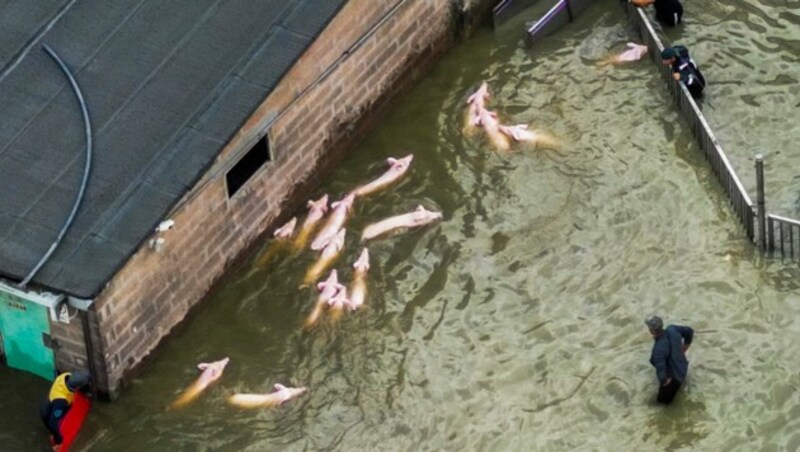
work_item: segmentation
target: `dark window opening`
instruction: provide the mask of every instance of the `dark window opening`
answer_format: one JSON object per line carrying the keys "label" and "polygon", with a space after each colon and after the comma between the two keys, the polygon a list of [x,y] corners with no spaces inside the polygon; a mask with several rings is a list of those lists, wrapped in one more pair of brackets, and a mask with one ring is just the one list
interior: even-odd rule
{"label": "dark window opening", "polygon": [[272,160],[271,152],[267,135],[265,135],[234,165],[226,175],[226,181],[228,197],[233,197],[236,192],[267,162]]}

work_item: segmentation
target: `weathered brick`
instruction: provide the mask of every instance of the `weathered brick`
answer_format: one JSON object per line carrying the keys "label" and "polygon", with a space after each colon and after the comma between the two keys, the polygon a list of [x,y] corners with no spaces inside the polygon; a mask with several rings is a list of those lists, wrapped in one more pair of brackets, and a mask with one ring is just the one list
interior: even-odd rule
{"label": "weathered brick", "polygon": [[[96,301],[98,323],[96,329],[108,389],[114,392],[126,371],[145,357],[223,273],[243,247],[253,244],[281,216],[280,211],[305,197],[295,194],[296,187],[314,187],[318,182],[320,168],[328,169],[340,151],[358,140],[377,119],[393,94],[405,90],[450,42],[450,8],[442,2],[418,0],[402,5],[391,19],[386,22],[317,86],[307,92],[269,129],[277,158],[259,171],[232,200],[227,199],[222,168],[229,156],[239,153],[265,127],[267,113],[280,111],[335,61],[394,5],[370,0],[351,0],[223,150],[197,193],[192,192],[179,211],[172,214],[177,228],[162,235],[168,240],[161,254],[144,248],[135,254]],[[63,361],[75,363],[86,350],[79,350],[78,328],[57,329],[70,350]]]}

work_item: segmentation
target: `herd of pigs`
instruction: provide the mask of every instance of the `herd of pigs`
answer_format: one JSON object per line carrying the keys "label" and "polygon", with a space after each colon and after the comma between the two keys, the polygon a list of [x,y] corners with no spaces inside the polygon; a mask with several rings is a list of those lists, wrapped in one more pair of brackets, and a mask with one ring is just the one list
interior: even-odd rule
{"label": "herd of pigs", "polygon": [[[315,326],[327,308],[335,318],[346,310],[355,311],[364,305],[367,294],[366,276],[369,269],[369,251],[365,246],[353,266],[353,279],[349,289],[339,282],[336,269],[331,270],[325,281],[316,282],[334,264],[344,247],[346,230],[344,226],[352,210],[355,201],[385,188],[399,180],[408,170],[413,159],[413,154],[399,159],[391,158],[387,160],[389,167],[383,175],[369,183],[356,188],[329,206],[328,194],[307,203],[308,213],[301,227],[296,232],[297,218],[293,218],[274,232],[274,241],[261,260],[268,260],[279,248],[288,246],[295,250],[304,249],[312,235],[316,232],[309,249],[319,252],[319,256],[307,271],[303,280],[304,284],[316,283],[318,294],[314,307],[305,322],[306,329]],[[411,212],[391,217],[367,226],[361,234],[361,243],[388,235],[394,231],[426,225],[442,218],[442,213],[427,210],[421,205]],[[308,388],[302,387],[292,388],[276,383],[274,392],[263,394],[234,394],[228,398],[229,404],[243,408],[273,407],[284,403],[306,392]],[[228,363],[229,357],[212,363],[202,363],[197,366],[202,372],[197,380],[169,405],[170,410],[186,406],[194,400],[212,383],[219,379]]]}
{"label": "herd of pigs", "polygon": [[[391,158],[387,160],[389,167],[385,173],[371,182],[356,188],[329,206],[328,194],[307,203],[308,213],[300,229],[296,233],[297,217],[293,218],[274,232],[274,241],[262,260],[268,260],[279,249],[288,246],[295,250],[304,249],[312,235],[316,232],[309,249],[320,252],[318,258],[307,271],[303,280],[304,285],[316,283],[318,294],[313,308],[305,322],[305,328],[313,328],[327,308],[335,318],[345,310],[356,311],[365,304],[367,293],[366,276],[370,266],[368,249],[364,247],[355,263],[350,289],[339,282],[335,268],[324,281],[316,282],[336,261],[344,247],[346,230],[344,226],[356,200],[386,188],[400,179],[408,170],[413,159],[413,154],[399,159]],[[469,96],[465,132],[469,133],[478,125],[484,129],[491,144],[500,151],[510,149],[510,141],[531,143],[537,146],[555,148],[559,143],[547,134],[529,130],[526,124],[508,126],[500,124],[497,113],[487,110],[486,105],[489,98],[488,86],[484,81],[477,91]],[[426,225],[441,219],[442,213],[426,210],[421,204],[414,211],[382,220],[366,227],[361,236],[361,243],[384,236],[394,231]],[[229,404],[242,408],[262,408],[278,406],[307,392],[307,387],[289,387],[275,383],[273,392],[264,394],[233,394],[228,399]],[[179,409],[194,401],[207,387],[220,378],[230,359],[226,358],[215,362],[198,364],[198,368],[202,371],[197,380],[169,405],[169,409]],[[628,42],[628,50],[606,60],[601,64],[615,64],[638,60],[646,53],[647,47]],[[326,215],[328,220],[317,230]]]}
{"label": "herd of pigs", "polygon": [[[482,126],[490,143],[497,149],[501,151],[506,151],[510,149],[511,141],[528,143],[543,148],[555,149],[559,148],[559,142],[553,137],[543,132],[529,130],[529,124],[521,124],[510,126],[501,124],[497,113],[487,109],[486,104],[489,98],[488,85],[484,82],[477,91],[468,98],[469,107],[466,120],[465,132],[470,133],[478,126]],[[628,42],[625,50],[598,63],[599,66],[621,64],[641,59],[647,52],[647,46]]]}

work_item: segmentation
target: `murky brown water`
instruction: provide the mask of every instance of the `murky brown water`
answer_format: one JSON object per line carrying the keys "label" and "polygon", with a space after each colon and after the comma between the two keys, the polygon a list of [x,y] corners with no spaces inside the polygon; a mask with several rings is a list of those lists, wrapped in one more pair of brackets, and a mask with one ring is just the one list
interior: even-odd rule
{"label": "murky brown water", "polygon": [[[451,51],[329,178],[320,191],[336,196],[381,173],[385,157],[416,153],[410,172],[401,184],[356,204],[345,253],[336,266],[346,281],[359,249],[355,238],[367,223],[422,205],[444,211],[443,223],[371,244],[368,308],[305,333],[300,327],[315,299],[313,292],[296,288],[314,257],[310,252],[287,256],[268,268],[254,266],[258,251],[177,332],[116,403],[96,406],[80,441],[89,450],[653,450],[684,448],[698,450],[794,450],[800,446],[800,349],[795,345],[800,329],[800,273],[796,264],[761,261],[748,243],[649,61],[616,69],[595,67],[593,62],[633,37],[619,9],[597,4],[575,24],[529,49],[515,38],[487,30]],[[787,2],[710,2],[702,13],[690,2],[681,40],[690,45],[711,83],[706,110],[746,180],[752,145],[782,150],[770,156],[770,195],[789,209],[800,191],[790,162],[797,162],[797,76],[797,12]],[[508,122],[529,122],[562,138],[565,147],[557,152],[518,147],[509,155],[496,154],[481,137],[465,138],[461,130],[465,97],[485,78],[495,94],[490,105]],[[654,406],[655,376],[648,362],[651,341],[641,320],[652,311],[698,330],[690,355],[690,384],[669,409]],[[46,437],[34,411],[48,383],[2,369],[3,419],[20,412],[0,425],[0,450],[36,449]],[[311,387],[307,396],[272,411],[240,411],[226,406],[224,398],[234,392],[268,391],[275,382]],[[195,363],[225,356],[232,358],[222,380],[186,411],[165,412],[165,405],[196,377]],[[754,61],[784,85],[751,86],[764,75],[746,70]],[[738,47],[751,50],[746,62],[730,57]],[[756,111],[746,101],[750,95],[762,106]],[[733,30],[739,34],[734,42],[722,38]]]}

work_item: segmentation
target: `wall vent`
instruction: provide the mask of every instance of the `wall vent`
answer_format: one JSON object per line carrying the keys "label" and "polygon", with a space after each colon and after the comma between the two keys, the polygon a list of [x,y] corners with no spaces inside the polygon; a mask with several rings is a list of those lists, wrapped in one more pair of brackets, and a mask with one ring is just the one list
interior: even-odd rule
{"label": "wall vent", "polygon": [[226,185],[229,198],[233,197],[247,182],[265,163],[273,160],[272,152],[269,139],[268,134],[263,137],[243,156],[239,160],[226,174]]}

